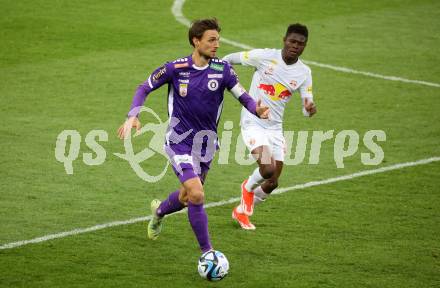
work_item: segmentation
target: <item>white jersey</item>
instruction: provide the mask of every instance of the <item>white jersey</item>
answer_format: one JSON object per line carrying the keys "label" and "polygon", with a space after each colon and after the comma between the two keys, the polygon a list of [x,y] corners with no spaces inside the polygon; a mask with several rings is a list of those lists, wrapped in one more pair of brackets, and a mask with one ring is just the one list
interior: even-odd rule
{"label": "white jersey", "polygon": [[[270,114],[269,119],[260,119],[250,113],[246,109],[242,109],[241,118],[241,125],[245,126],[257,124],[267,129],[281,130],[284,111],[286,105],[290,100],[294,92],[298,91],[302,99],[307,98],[313,102],[311,69],[300,60],[293,64],[287,65],[282,58],[281,49],[256,49],[250,51],[240,52],[240,61],[242,65],[253,66],[256,70],[253,76],[249,94],[253,97],[255,101],[262,100],[262,104],[270,107]],[[304,114],[308,116],[304,109],[303,110]]]}

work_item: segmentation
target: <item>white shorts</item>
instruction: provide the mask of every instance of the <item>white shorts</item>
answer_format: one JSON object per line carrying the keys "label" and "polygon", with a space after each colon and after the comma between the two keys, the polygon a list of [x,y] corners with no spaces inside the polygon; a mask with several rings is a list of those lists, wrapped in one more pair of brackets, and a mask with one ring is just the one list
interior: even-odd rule
{"label": "white shorts", "polygon": [[247,148],[251,151],[258,147],[263,146],[269,146],[271,150],[272,157],[277,161],[284,161],[285,156],[286,152],[285,141],[282,130],[274,130],[266,129],[258,125],[247,125],[241,127],[241,132],[242,138]]}

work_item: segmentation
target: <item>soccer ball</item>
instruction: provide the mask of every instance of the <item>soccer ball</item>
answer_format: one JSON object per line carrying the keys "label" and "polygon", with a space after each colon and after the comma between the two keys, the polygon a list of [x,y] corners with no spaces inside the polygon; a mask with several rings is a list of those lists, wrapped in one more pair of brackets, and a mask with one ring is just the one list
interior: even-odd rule
{"label": "soccer ball", "polygon": [[227,259],[223,253],[219,251],[212,250],[204,253],[199,259],[198,264],[198,271],[201,277],[206,279],[210,281],[218,281],[223,279],[227,275],[229,268],[229,263]]}

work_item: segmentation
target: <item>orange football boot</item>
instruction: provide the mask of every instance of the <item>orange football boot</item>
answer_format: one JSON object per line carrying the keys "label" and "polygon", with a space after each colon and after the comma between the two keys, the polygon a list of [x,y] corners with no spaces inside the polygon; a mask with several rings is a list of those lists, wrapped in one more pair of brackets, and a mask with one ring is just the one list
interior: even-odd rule
{"label": "orange football boot", "polygon": [[257,228],[249,221],[249,217],[246,214],[242,213],[238,213],[237,208],[237,207],[233,209],[232,214],[232,218],[236,220],[238,222],[242,229],[247,230],[254,230]]}

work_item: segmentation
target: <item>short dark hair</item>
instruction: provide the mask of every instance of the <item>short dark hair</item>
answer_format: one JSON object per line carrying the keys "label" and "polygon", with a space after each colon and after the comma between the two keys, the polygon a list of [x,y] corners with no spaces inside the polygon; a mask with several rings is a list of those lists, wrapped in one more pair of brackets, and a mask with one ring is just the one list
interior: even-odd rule
{"label": "short dark hair", "polygon": [[288,26],[285,37],[286,37],[292,33],[297,33],[302,35],[308,38],[308,30],[306,26],[299,23],[295,23]]}
{"label": "short dark hair", "polygon": [[194,20],[191,24],[190,28],[189,29],[188,36],[190,44],[194,47],[193,39],[195,36],[198,40],[202,38],[203,34],[206,30],[215,30],[218,32],[222,31],[216,18],[211,18],[209,19],[204,19]]}

